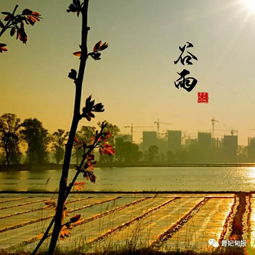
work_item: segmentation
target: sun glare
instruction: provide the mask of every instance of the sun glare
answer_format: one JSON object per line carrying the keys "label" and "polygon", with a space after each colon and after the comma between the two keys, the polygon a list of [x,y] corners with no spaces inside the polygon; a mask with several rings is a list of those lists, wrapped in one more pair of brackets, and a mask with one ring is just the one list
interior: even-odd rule
{"label": "sun glare", "polygon": [[243,0],[243,1],[245,5],[245,6],[249,12],[255,14],[255,0]]}

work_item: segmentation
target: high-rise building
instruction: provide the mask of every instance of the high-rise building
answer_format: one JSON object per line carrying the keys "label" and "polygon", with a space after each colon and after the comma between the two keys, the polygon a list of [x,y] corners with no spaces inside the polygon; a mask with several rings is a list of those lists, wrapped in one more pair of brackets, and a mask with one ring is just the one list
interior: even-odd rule
{"label": "high-rise building", "polygon": [[207,163],[212,162],[212,140],[211,133],[205,132],[198,132],[197,138],[197,142],[196,147],[193,147],[193,149],[192,153],[194,158],[197,163]]}
{"label": "high-rise building", "polygon": [[211,133],[199,132],[198,131],[198,136],[197,141],[199,146],[205,148],[205,149],[209,149],[211,146],[212,142]]}
{"label": "high-rise building", "polygon": [[225,135],[222,142],[222,148],[224,160],[226,160],[228,162],[232,162],[236,161],[237,157],[238,140],[238,136],[230,135]]}
{"label": "high-rise building", "polygon": [[248,151],[247,149],[248,153],[248,159],[249,161],[253,161],[254,163],[255,159],[255,138],[248,138]]}
{"label": "high-rise building", "polygon": [[175,152],[180,150],[181,148],[181,138],[182,132],[178,130],[168,130],[168,151],[171,152]]}
{"label": "high-rise building", "polygon": [[154,145],[158,146],[158,144],[157,133],[154,131],[143,131],[143,149],[144,151],[148,150],[150,146]]}

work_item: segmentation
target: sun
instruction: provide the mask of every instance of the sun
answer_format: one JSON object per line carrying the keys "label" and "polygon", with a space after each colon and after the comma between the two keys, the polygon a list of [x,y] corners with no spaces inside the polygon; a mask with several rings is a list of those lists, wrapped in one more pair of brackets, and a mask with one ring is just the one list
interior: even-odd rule
{"label": "sun", "polygon": [[245,7],[249,12],[255,14],[255,0],[243,0]]}

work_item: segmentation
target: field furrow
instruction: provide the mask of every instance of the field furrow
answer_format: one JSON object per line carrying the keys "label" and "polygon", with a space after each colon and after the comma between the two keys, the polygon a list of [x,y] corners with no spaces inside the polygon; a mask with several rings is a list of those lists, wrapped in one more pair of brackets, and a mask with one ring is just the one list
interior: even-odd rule
{"label": "field furrow", "polygon": [[[50,221],[53,216],[54,210],[47,210],[47,216],[40,217],[40,215],[35,215],[36,219],[30,220],[22,219],[23,221],[21,223],[12,225],[13,226],[8,226],[2,229],[2,233],[0,233],[0,248],[4,249],[35,237],[36,236],[41,233],[45,230]],[[94,198],[90,203],[86,205],[81,207],[81,211],[88,215],[93,215],[100,212],[105,211],[107,208],[119,204],[115,202],[119,197],[108,198]],[[78,208],[74,209],[77,211]],[[72,211],[70,209],[70,214]]]}
{"label": "field furrow", "polygon": [[[99,223],[99,227],[101,226],[101,222],[105,221],[108,222],[108,220],[103,218],[114,218],[115,213],[119,212],[125,209],[126,210],[134,206],[140,206],[144,203],[145,204],[148,199],[151,199],[148,197],[135,199],[135,197],[131,197],[133,198],[124,198],[114,201],[106,207],[105,208],[101,208],[100,213],[94,213],[96,212],[94,209],[93,215],[89,217],[84,218],[80,221],[80,225],[73,229],[72,232],[71,238],[68,238],[65,242],[66,243],[71,239],[71,243],[73,238],[75,241],[78,241],[77,237],[84,233],[84,227],[87,235],[91,235],[93,230],[93,226],[98,226],[98,221]],[[36,244],[32,243],[36,241],[36,237],[34,235],[32,238],[24,241],[23,243],[19,244],[20,245],[24,245],[25,243],[25,249],[26,249],[30,250],[34,248]],[[88,211],[83,216],[87,216],[92,215],[90,211],[90,215]],[[43,245],[46,246],[48,245],[47,242]],[[90,229],[92,225],[92,230],[89,229],[90,226]]]}
{"label": "field furrow", "polygon": [[[44,202],[38,203],[32,206],[30,204],[28,205],[22,206],[22,208],[19,208],[21,207],[15,209],[15,212],[10,214],[10,210],[8,209],[7,209],[0,211],[0,220],[3,219],[19,215],[21,215],[22,218],[23,216],[23,215],[28,213],[37,211],[44,210],[49,208],[49,206],[45,205],[45,202],[47,201],[55,202],[56,204],[56,200],[55,200],[50,199],[46,200]],[[89,197],[84,198],[74,199],[73,199],[66,202],[66,204],[77,203],[81,201],[89,199]],[[1,226],[1,221],[0,223],[0,228]],[[13,217],[12,219],[14,219]],[[5,223],[6,225],[6,222]]]}
{"label": "field furrow", "polygon": [[[99,194],[80,194],[72,193],[66,203],[68,214],[65,221],[78,214],[82,214],[78,225],[74,226],[69,237],[58,242],[59,248],[64,251],[76,249],[80,251],[102,251],[124,247],[137,248],[151,247],[159,251],[182,250],[207,251],[216,249],[208,244],[209,239],[213,239],[221,245],[221,241],[231,239],[237,233],[241,233],[242,240],[250,240],[253,247],[255,246],[255,197],[243,194],[219,194],[215,193],[209,194],[196,193],[168,194],[117,194],[113,195]],[[38,194],[24,195],[12,195],[8,194],[0,197],[0,249],[15,251],[19,250],[32,251],[39,241],[38,237],[45,231],[54,214],[54,209],[48,209],[44,201],[56,201],[57,195]],[[49,242],[49,237],[40,248],[47,249]],[[240,231],[237,224],[240,220],[241,227]]]}
{"label": "field furrow", "polygon": [[114,231],[111,235],[94,245],[90,250],[106,250],[108,246],[112,243],[119,247],[122,247],[127,245],[131,246],[140,247],[140,248],[150,246],[153,241],[162,233],[162,229],[167,229],[174,224],[194,206],[201,201],[201,198],[179,198],[181,199],[176,199],[169,203],[162,206],[156,210],[152,211],[152,213],[146,215],[146,217],[135,218],[139,220],[134,221],[123,229],[121,225],[118,231]]}
{"label": "field furrow", "polygon": [[13,201],[17,202],[18,200],[22,200],[28,197],[15,197],[17,198],[13,197],[15,198],[10,198],[6,200],[2,200],[2,198],[0,198],[0,204],[4,203],[13,202]]}
{"label": "field furrow", "polygon": [[[47,200],[43,199],[39,199],[38,201],[38,198],[24,198],[22,203],[18,203],[15,201],[11,201],[4,203],[0,208],[0,212],[1,210],[10,209],[23,206],[28,205],[34,204],[37,203],[41,203]],[[24,202],[25,201],[27,202]]]}
{"label": "field furrow", "polygon": [[164,242],[161,248],[162,251],[178,249],[185,250],[207,250],[211,248],[208,243],[209,239],[214,239],[219,242],[224,225],[226,219],[234,201],[234,198],[210,198],[204,205],[199,208],[195,208],[195,210],[199,209],[184,225]]}

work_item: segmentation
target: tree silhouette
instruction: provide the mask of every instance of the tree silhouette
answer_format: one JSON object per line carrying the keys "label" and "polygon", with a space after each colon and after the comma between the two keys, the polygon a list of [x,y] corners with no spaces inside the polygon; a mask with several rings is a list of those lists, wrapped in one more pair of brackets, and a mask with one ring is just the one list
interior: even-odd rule
{"label": "tree silhouette", "polygon": [[21,127],[20,119],[15,116],[17,115],[9,113],[6,113],[0,117],[0,144],[3,149],[4,149],[6,162],[7,162],[7,165],[14,164],[18,164],[20,160],[21,154],[19,147],[20,138],[20,134],[19,131]]}
{"label": "tree silhouette", "polygon": [[[111,147],[114,147],[115,145],[115,137],[118,133],[120,131],[117,125],[112,124],[108,122],[106,122],[107,124],[105,131],[111,134],[112,135],[108,138],[108,142]],[[111,162],[113,161],[113,157],[111,157],[111,154],[102,153],[101,155],[100,153],[100,162]],[[100,122],[98,122],[98,126],[100,126],[103,124]]]}
{"label": "tree silhouette", "polygon": [[[89,121],[95,117],[94,112],[104,112],[103,105],[100,103],[96,104],[90,95],[85,101],[85,105],[80,112],[82,87],[87,59],[90,57],[96,60],[100,60],[101,54],[100,52],[108,47],[108,43],[97,42],[93,48],[92,52],[88,52],[87,43],[87,39],[89,28],[87,24],[87,16],[89,0],[85,0],[81,3],[80,0],[74,0],[68,7],[67,12],[76,13],[79,18],[80,14],[82,21],[80,51],[73,52],[74,55],[79,57],[80,61],[78,71],[72,68],[68,76],[75,83],[75,96],[73,116],[68,139],[66,146],[61,178],[60,180],[58,198],[55,215],[49,225],[40,241],[32,254],[36,254],[43,241],[49,236],[50,230],[54,223],[53,231],[51,235],[51,239],[49,247],[48,254],[53,254],[56,246],[59,235],[63,237],[69,231],[68,228],[74,221],[80,218],[79,214],[72,218],[68,222],[63,223],[64,204],[72,188],[75,184],[77,178],[81,173],[86,178],[95,183],[95,176],[92,170],[95,164],[94,156],[93,152],[95,148],[99,148],[100,153],[109,154],[113,154],[114,152],[113,148],[107,141],[109,133],[104,131],[108,123],[102,123],[99,131],[95,132],[93,140],[88,144],[84,141],[80,141],[75,137],[79,121],[83,118],[85,118]],[[75,166],[77,171],[72,181],[68,185],[67,183],[72,152],[73,145],[74,143],[80,147],[83,151],[83,158],[79,165]]]}
{"label": "tree silhouette", "polygon": [[[78,71],[72,68],[68,76],[75,83],[75,96],[73,116],[65,152],[63,167],[59,187],[58,201],[56,208],[56,213],[37,246],[31,254],[36,254],[44,240],[50,235],[52,236],[49,247],[48,254],[53,254],[56,246],[59,235],[65,236],[70,226],[80,219],[80,215],[73,216],[68,222],[63,223],[64,204],[71,190],[75,186],[75,182],[80,173],[90,181],[95,182],[95,176],[92,170],[95,164],[93,151],[98,147],[101,154],[107,154],[112,155],[114,152],[113,146],[108,143],[109,133],[104,131],[107,125],[105,122],[101,123],[100,130],[95,132],[94,136],[90,144],[86,144],[84,141],[80,141],[75,137],[79,121],[84,117],[89,121],[95,117],[94,112],[104,112],[103,105],[94,101],[90,95],[86,100],[85,105],[80,113],[82,87],[87,59],[90,57],[95,60],[101,60],[101,51],[105,50],[108,46],[107,42],[98,41],[95,45],[92,51],[88,53],[87,44],[87,37],[89,29],[87,22],[87,16],[89,0],[79,1],[81,0],[73,0],[66,11],[76,13],[78,17],[81,15],[82,22],[80,50],[73,53],[74,55],[79,57],[80,61]],[[28,144],[28,158],[30,163],[45,163],[47,156],[46,148],[49,141],[47,130],[42,127],[41,122],[35,119],[27,119],[22,123],[23,128],[22,133]],[[0,20],[0,38],[8,29],[13,37],[16,33],[16,38],[26,44],[27,36],[25,29],[25,25],[31,25],[40,20],[41,16],[38,12],[34,12],[28,9],[24,9],[21,14],[16,14],[18,6],[17,4],[12,13],[8,12],[1,12],[5,16],[3,20]],[[75,166],[77,171],[72,181],[67,185],[72,150],[74,142],[83,150],[83,157],[79,165]],[[5,43],[0,43],[0,53],[8,50]],[[54,223],[53,233],[49,235],[49,232]]]}
{"label": "tree silhouette", "polygon": [[[76,134],[76,138],[81,141],[86,142],[84,143],[89,144],[93,138],[95,133],[96,128],[95,127],[87,126],[82,126],[78,132]],[[83,152],[80,148],[80,147],[76,145],[75,148],[74,146],[75,152],[76,164],[81,161],[83,156]]]}
{"label": "tree silhouette", "polygon": [[138,145],[133,143],[129,141],[124,141],[123,137],[121,137],[116,139],[116,160],[119,162],[129,163],[132,162],[136,162],[142,157],[142,153],[139,149]]}
{"label": "tree silhouette", "polygon": [[[40,21],[41,17],[40,13],[26,9],[23,10],[22,13],[16,14],[16,13],[18,6],[17,4],[12,12],[2,12],[3,16],[5,17],[1,20],[0,18],[0,38],[6,31],[10,30],[10,36],[14,36],[16,33],[16,39],[19,39],[21,42],[26,43],[28,37],[24,27],[27,25],[33,25],[38,21]],[[6,44],[2,43],[0,43],[0,53],[5,52],[3,51],[8,51]]]}
{"label": "tree silhouette", "polygon": [[158,146],[154,145],[151,145],[148,149],[148,160],[153,162],[154,161],[158,160],[159,158],[159,150]]}
{"label": "tree silhouette", "polygon": [[64,157],[64,153],[65,145],[68,135],[68,132],[64,132],[66,131],[62,129],[58,129],[57,131],[52,134],[52,145],[54,152],[54,157],[56,161],[57,164],[59,164],[61,160],[62,161]]}
{"label": "tree silhouette", "polygon": [[27,152],[28,162],[30,164],[45,164],[47,161],[48,152],[47,151],[47,147],[50,141],[50,138],[47,130],[43,128],[42,123],[38,120],[34,118],[35,119],[26,119],[22,124],[23,130],[22,128],[21,133],[28,146]]}

